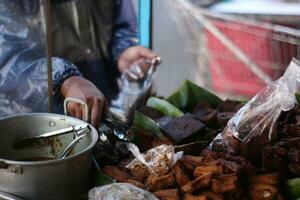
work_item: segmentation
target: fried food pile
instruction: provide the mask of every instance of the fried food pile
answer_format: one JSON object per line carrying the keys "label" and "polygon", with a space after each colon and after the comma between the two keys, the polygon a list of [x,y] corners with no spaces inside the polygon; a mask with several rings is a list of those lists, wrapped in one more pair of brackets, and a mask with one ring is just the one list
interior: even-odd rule
{"label": "fried food pile", "polygon": [[137,165],[133,168],[129,169],[125,167],[127,164],[122,163],[118,166],[107,166],[103,168],[103,171],[118,182],[123,182],[130,183],[138,187],[149,191],[156,195],[159,199],[166,200],[176,199],[193,200],[202,200],[210,199],[214,200],[229,199],[281,199],[278,189],[278,177],[276,173],[272,174],[255,175],[256,170],[248,161],[241,157],[235,156],[234,157],[224,153],[217,153],[206,149],[198,156],[184,155],[174,166],[167,170],[156,172],[150,171],[143,164]]}
{"label": "fried food pile", "polygon": [[162,133],[165,137],[164,139],[160,138],[159,139],[155,136],[152,137],[147,134],[147,130],[143,130],[135,133],[135,135],[138,135],[143,138],[139,147],[140,149],[145,150],[150,149],[158,143],[171,144],[176,145],[185,144],[198,141],[206,142],[207,146],[215,137],[219,133],[223,130],[227,122],[240,107],[244,105],[243,103],[231,100],[227,100],[220,103],[217,107],[213,107],[208,101],[201,101],[190,113],[188,112],[183,115],[179,117],[174,117],[166,115],[154,108],[146,106],[140,108],[139,112],[159,124]]}
{"label": "fried food pile", "polygon": [[268,143],[264,148],[262,154],[262,160],[263,164],[262,169],[265,171],[278,171],[281,177],[288,178],[300,177],[300,107],[298,106],[292,110],[287,112],[283,112],[277,124],[277,140]]}

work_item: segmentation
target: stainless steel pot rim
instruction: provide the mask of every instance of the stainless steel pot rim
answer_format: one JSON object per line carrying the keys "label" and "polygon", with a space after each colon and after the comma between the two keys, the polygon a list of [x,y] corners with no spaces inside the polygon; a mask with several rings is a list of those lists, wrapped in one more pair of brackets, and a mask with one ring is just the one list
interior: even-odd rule
{"label": "stainless steel pot rim", "polygon": [[[75,159],[82,154],[87,153],[90,149],[94,147],[98,139],[98,134],[93,134],[92,133],[92,137],[94,137],[90,145],[82,151],[78,153],[67,157],[62,159],[57,159],[41,161],[17,161],[13,160],[3,159],[0,158],[0,162],[5,162],[6,164],[23,165],[29,166],[32,165],[43,165],[56,164],[62,162],[73,160]],[[44,115],[58,117],[75,120],[81,123],[87,123],[79,119],[74,118],[69,116],[57,114],[49,113],[25,113],[27,114],[22,114],[12,115],[5,117],[0,118],[0,122],[2,120],[8,120],[12,118],[16,118],[28,116],[37,116],[41,115],[46,116]],[[95,133],[97,133],[96,129],[91,125],[89,124],[92,128],[92,132],[95,131]]]}

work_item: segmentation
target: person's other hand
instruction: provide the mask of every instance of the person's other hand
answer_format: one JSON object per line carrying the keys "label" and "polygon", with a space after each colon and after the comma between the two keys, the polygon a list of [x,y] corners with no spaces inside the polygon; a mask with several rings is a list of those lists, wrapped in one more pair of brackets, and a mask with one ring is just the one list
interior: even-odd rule
{"label": "person's other hand", "polygon": [[[125,71],[131,67],[133,63],[140,63],[144,61],[146,59],[150,59],[155,57],[157,56],[159,56],[150,50],[141,46],[135,46],[127,49],[122,53],[118,61],[118,68],[121,73]],[[139,66],[143,67],[143,72],[145,72],[148,70],[147,67],[149,65],[141,65]]]}
{"label": "person's other hand", "polygon": [[[94,84],[87,80],[81,77],[77,76],[72,76],[64,81],[61,88],[61,92],[64,97],[67,98],[69,97],[81,100],[87,104],[89,109],[89,121],[95,128],[99,128],[102,116],[102,112],[104,105],[105,101],[105,97],[97,88]],[[67,106],[67,110],[70,115],[77,118],[82,119],[85,111],[83,106],[77,103],[70,102]]]}

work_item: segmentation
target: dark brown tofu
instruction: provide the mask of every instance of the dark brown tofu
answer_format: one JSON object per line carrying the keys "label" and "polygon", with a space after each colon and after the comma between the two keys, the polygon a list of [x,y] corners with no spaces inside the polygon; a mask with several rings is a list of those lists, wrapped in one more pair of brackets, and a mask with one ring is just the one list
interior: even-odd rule
{"label": "dark brown tofu", "polygon": [[200,133],[204,129],[205,125],[200,121],[196,119],[193,115],[188,113],[181,117],[175,119],[166,124],[162,124],[161,127],[170,139],[176,143],[176,144],[180,143],[196,134]]}

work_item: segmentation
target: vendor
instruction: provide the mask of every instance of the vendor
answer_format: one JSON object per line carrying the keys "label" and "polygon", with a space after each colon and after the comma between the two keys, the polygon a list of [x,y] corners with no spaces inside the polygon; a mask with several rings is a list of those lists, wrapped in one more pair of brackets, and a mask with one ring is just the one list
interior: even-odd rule
{"label": "vendor", "polygon": [[[54,0],[52,3],[52,28],[53,50],[53,55],[59,57],[72,61],[77,66],[84,77],[92,82],[103,93],[106,98],[110,100],[114,98],[118,91],[116,80],[119,73],[124,71],[130,67],[132,63],[140,59],[147,58],[151,58],[157,55],[147,49],[137,45],[137,22],[135,12],[131,0]],[[70,114],[80,117],[82,112],[78,105],[73,104],[69,108]],[[94,106],[93,101],[89,103],[89,100],[84,98],[85,94],[74,94],[73,96],[87,102],[90,108]],[[64,93],[64,87],[62,87],[62,93],[65,97],[69,95]],[[96,105],[99,112],[101,105]],[[77,83],[77,77],[73,80]]]}
{"label": "vendor", "polygon": [[[53,83],[55,102],[60,105],[65,97],[72,97],[86,102],[90,110],[90,119],[92,124],[97,127],[101,119],[101,113],[104,102],[104,95],[110,99],[117,93],[116,76],[130,67],[132,63],[140,59],[149,58],[156,56],[152,51],[136,45],[136,20],[131,0],[112,1],[108,0],[51,0],[52,22],[53,56],[65,59],[53,58]],[[0,87],[1,97],[0,112],[1,116],[22,112],[41,111],[46,111],[47,84],[45,55],[42,34],[43,20],[37,20],[40,18],[41,10],[45,10],[39,0],[19,0],[15,1],[5,0],[0,0],[0,47],[1,51],[0,60]],[[82,107],[76,104],[69,104],[68,110],[71,115],[80,118],[84,115]],[[79,70],[73,65],[69,61],[75,63]]]}

